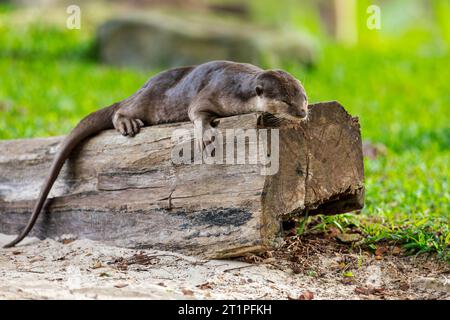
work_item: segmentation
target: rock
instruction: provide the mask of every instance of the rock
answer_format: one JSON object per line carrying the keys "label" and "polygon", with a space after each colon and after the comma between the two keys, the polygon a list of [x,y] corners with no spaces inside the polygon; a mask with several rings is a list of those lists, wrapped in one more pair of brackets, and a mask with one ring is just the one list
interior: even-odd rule
{"label": "rock", "polygon": [[441,278],[441,279],[429,277],[419,277],[421,278],[414,279],[412,282],[412,286],[419,289],[434,291],[438,291],[443,292],[450,293],[450,280],[449,280],[445,278]]}
{"label": "rock", "polygon": [[185,15],[152,11],[144,14],[134,14],[109,20],[100,26],[97,33],[97,46],[100,59],[106,63],[121,66],[130,66],[140,68],[158,68],[163,69],[177,66],[197,64],[212,60],[228,60],[252,63],[258,65],[278,65],[285,60],[309,65],[313,63],[317,47],[312,39],[301,33],[276,30],[259,27],[241,22],[234,22],[204,15],[185,14]]}
{"label": "rock", "polygon": [[365,286],[370,289],[381,288],[383,285],[383,276],[382,271],[379,265],[370,265],[369,267],[368,265],[366,272],[368,276],[365,282]]}

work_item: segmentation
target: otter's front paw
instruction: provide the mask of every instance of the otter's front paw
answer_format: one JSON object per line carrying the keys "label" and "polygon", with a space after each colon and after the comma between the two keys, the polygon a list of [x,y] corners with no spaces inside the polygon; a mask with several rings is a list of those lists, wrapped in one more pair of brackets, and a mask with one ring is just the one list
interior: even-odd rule
{"label": "otter's front paw", "polygon": [[216,138],[220,133],[217,129],[213,127],[209,127],[208,129],[203,132],[202,140],[203,142],[204,147],[206,147],[209,145],[214,144],[217,138]]}
{"label": "otter's front paw", "polygon": [[124,116],[118,116],[114,118],[113,124],[116,130],[120,132],[123,136],[129,136],[133,137],[135,135],[140,132],[140,128],[144,126],[144,122],[139,119],[134,119],[128,118]]}
{"label": "otter's front paw", "polygon": [[209,123],[194,123],[194,130],[196,145],[197,150],[198,150],[202,153],[208,145],[214,144],[216,138],[219,133],[216,128],[212,127]]}

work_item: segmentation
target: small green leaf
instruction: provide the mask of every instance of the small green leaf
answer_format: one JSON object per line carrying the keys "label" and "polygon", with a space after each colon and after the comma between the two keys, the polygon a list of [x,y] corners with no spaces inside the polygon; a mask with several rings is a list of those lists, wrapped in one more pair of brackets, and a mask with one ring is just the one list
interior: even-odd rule
{"label": "small green leaf", "polygon": [[344,272],[343,275],[345,277],[354,277],[353,273],[350,271],[346,271],[348,272]]}

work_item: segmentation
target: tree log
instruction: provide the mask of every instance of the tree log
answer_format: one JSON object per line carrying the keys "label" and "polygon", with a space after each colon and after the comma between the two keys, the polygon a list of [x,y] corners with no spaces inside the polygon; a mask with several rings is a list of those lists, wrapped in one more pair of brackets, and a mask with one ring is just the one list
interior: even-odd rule
{"label": "tree log", "polygon": [[[53,188],[43,212],[31,234],[40,238],[57,238],[67,234],[127,247],[169,250],[210,258],[223,258],[264,251],[276,245],[282,228],[282,220],[307,214],[334,214],[361,209],[364,202],[364,181],[362,147],[358,119],[350,116],[338,102],[329,102],[310,105],[309,119],[299,125],[277,120],[266,114],[251,114],[219,119],[217,129],[225,135],[226,129],[256,129],[258,133],[265,129],[279,134],[279,170],[273,175],[261,175],[262,164],[192,164],[174,163],[173,158],[174,146],[193,145],[193,139],[173,140],[172,133],[177,129],[193,130],[191,122],[160,125],[145,128],[134,138],[124,137],[112,130],[105,131],[88,140],[75,150],[64,166]],[[16,234],[25,226],[42,183],[46,177],[52,160],[63,137],[0,141],[0,233]]]}

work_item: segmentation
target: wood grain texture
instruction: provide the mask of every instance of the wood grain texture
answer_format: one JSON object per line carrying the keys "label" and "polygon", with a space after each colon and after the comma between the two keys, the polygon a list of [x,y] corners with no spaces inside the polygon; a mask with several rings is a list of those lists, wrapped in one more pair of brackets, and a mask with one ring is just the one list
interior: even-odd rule
{"label": "wood grain texture", "polygon": [[[190,123],[167,124],[145,128],[134,138],[123,137],[114,131],[105,131],[87,141],[76,150],[67,162],[53,188],[44,211],[32,232],[33,236],[55,238],[68,234],[128,247],[170,250],[210,258],[222,258],[262,251],[276,245],[281,229],[281,221],[295,215],[324,213],[332,214],[362,209],[364,198],[364,177],[360,131],[357,119],[351,117],[337,101],[311,105],[309,120],[297,127],[285,122],[276,122],[268,115],[255,114],[219,119],[217,129],[224,133],[228,129],[279,129],[279,171],[274,175],[260,175],[261,166],[257,164],[174,164],[171,159],[174,143],[171,138],[174,129],[193,130]],[[25,225],[62,137],[0,141],[0,233],[15,234]],[[179,143],[192,143],[189,139]]]}

